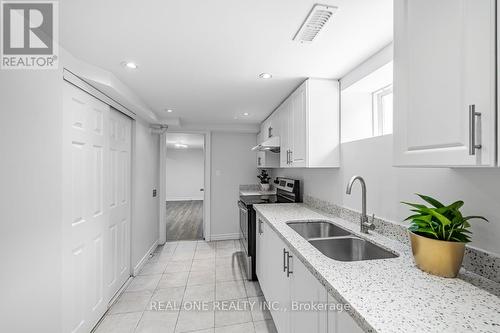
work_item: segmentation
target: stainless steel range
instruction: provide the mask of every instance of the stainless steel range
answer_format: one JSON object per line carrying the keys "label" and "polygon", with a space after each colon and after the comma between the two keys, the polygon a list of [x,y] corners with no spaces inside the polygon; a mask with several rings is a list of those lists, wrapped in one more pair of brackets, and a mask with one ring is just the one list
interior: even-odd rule
{"label": "stainless steel range", "polygon": [[240,259],[245,270],[246,277],[250,280],[256,280],[255,268],[256,234],[256,214],[253,208],[253,204],[269,204],[290,203],[301,202],[300,189],[300,181],[286,178],[279,177],[273,182],[276,189],[276,195],[241,195],[238,204],[239,209],[240,235],[240,242],[241,246]]}

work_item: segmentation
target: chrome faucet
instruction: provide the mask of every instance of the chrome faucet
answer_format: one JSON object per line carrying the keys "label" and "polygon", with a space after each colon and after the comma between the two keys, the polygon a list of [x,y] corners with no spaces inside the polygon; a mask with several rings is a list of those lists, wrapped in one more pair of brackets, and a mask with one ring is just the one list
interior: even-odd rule
{"label": "chrome faucet", "polygon": [[375,229],[375,225],[373,224],[374,216],[374,214],[372,218],[372,222],[369,222],[368,219],[366,209],[366,185],[364,179],[360,176],[353,176],[349,182],[347,186],[346,194],[351,194],[351,190],[353,185],[356,180],[359,180],[360,183],[362,188],[362,212],[360,220],[360,232],[368,234],[368,230],[373,230]]}

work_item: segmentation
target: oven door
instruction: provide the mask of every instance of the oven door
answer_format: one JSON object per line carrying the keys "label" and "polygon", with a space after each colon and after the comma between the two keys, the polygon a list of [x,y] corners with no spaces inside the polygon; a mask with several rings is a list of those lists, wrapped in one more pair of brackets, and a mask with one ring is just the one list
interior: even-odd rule
{"label": "oven door", "polygon": [[245,270],[245,274],[248,279],[251,279],[252,275],[252,259],[249,253],[249,210],[243,202],[239,201],[238,204],[239,209],[240,237],[240,244],[241,250],[240,254],[241,256],[240,260],[243,268]]}
{"label": "oven door", "polygon": [[242,247],[245,249],[241,249],[247,253],[248,251],[248,209],[244,203],[240,201],[238,202],[239,212],[240,234],[240,240],[242,243]]}

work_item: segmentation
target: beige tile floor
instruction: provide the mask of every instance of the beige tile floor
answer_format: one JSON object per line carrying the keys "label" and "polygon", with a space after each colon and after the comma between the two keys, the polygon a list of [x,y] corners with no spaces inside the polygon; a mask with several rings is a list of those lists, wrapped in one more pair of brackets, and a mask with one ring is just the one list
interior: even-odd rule
{"label": "beige tile floor", "polygon": [[[169,242],[158,249],[145,265],[138,276],[133,279],[126,290],[109,310],[95,331],[97,333],[179,333],[183,332],[212,333],[275,333],[276,330],[270,314],[267,310],[261,310],[258,305],[264,301],[259,283],[245,280],[235,255],[239,248],[237,241],[230,240],[216,242],[194,241]],[[214,301],[232,305],[245,304],[255,304],[255,306],[239,309],[221,310],[213,307]],[[210,308],[202,310],[186,310],[188,302],[203,302]],[[179,305],[175,308],[165,306],[173,304]]]}

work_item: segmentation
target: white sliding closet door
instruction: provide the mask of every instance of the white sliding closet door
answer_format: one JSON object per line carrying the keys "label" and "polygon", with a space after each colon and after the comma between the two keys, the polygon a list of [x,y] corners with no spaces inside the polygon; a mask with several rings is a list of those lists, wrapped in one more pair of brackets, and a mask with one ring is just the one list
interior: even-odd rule
{"label": "white sliding closet door", "polygon": [[126,280],[129,274],[130,256],[129,228],[130,222],[130,166],[131,120],[115,111],[106,104],[69,83],[64,82],[63,159],[64,184],[63,189],[63,260],[62,264],[63,282],[63,333],[88,333],[107,310],[109,300]]}
{"label": "white sliding closet door", "polygon": [[108,234],[109,236],[109,260],[105,266],[109,268],[108,281],[108,295],[111,299],[130,276],[130,215],[131,211],[130,200],[130,184],[131,176],[130,172],[131,158],[131,122],[130,118],[111,108],[109,119],[109,133],[107,133],[109,140],[109,198],[107,202],[109,209]]}

